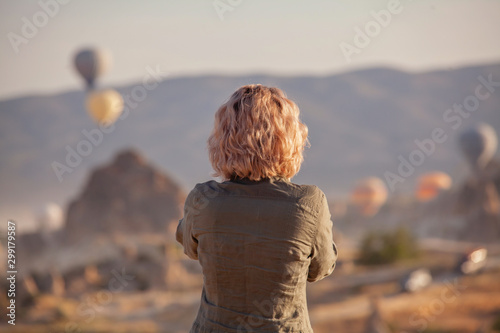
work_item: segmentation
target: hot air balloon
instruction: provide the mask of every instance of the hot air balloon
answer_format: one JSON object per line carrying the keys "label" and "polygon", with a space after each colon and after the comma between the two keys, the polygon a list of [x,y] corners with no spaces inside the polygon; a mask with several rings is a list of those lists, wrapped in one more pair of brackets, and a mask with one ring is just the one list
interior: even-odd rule
{"label": "hot air balloon", "polygon": [[421,176],[418,180],[418,184],[416,192],[416,196],[418,200],[423,201],[428,201],[434,198],[438,195],[443,191],[447,190],[451,187],[452,183],[452,179],[448,174],[441,172],[430,172]]}
{"label": "hot air balloon", "polygon": [[351,201],[357,206],[358,206],[362,214],[367,216],[371,216],[377,213],[380,206],[384,204],[387,199],[387,191],[386,187],[384,183],[380,178],[374,177],[370,177],[364,179],[357,183],[351,195]]}
{"label": "hot air balloon", "polygon": [[87,97],[87,108],[89,113],[93,120],[101,124],[107,125],[111,124],[117,120],[123,110],[124,104],[122,96],[116,91],[111,89],[106,90],[94,91],[89,93]]}
{"label": "hot air balloon", "polygon": [[54,203],[48,203],[39,210],[37,218],[38,219],[39,227],[40,232],[45,233],[58,229],[62,227],[63,223],[64,216],[63,211],[60,206]]}
{"label": "hot air balloon", "polygon": [[110,66],[111,60],[110,56],[105,52],[101,50],[93,49],[84,49],[79,51],[76,55],[74,59],[74,64],[76,69],[86,82],[88,90],[93,89],[95,79],[104,73],[108,68]]}
{"label": "hot air balloon", "polygon": [[459,143],[463,153],[474,171],[477,172],[481,171],[489,162],[496,152],[497,146],[497,136],[494,129],[490,125],[482,123],[461,133],[459,139]]}

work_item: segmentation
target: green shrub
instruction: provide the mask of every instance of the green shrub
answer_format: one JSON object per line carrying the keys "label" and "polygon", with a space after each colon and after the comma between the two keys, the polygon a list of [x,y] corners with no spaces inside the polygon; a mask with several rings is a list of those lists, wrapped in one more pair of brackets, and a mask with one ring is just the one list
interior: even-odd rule
{"label": "green shrub", "polygon": [[493,332],[500,332],[500,313],[495,319],[493,323],[491,328]]}
{"label": "green shrub", "polygon": [[395,262],[399,260],[414,258],[418,255],[418,248],[416,240],[406,228],[399,228],[390,232],[370,232],[366,234],[361,243],[359,262],[363,264],[369,265],[386,264]]}

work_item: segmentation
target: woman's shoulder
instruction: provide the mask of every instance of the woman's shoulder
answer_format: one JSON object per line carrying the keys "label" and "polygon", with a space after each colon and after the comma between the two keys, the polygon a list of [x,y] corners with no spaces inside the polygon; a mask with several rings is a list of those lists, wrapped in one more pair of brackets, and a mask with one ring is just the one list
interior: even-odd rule
{"label": "woman's shoulder", "polygon": [[311,205],[321,204],[324,200],[325,196],[324,192],[316,185],[301,184],[297,184],[290,181],[280,181],[262,182],[259,184],[255,183],[251,184],[260,186],[246,186],[249,184],[230,182],[232,181],[218,182],[214,180],[210,180],[205,182],[196,184],[187,197],[196,198],[204,197],[207,198],[214,198],[220,196],[265,196],[278,197]]}
{"label": "woman's shoulder", "polygon": [[213,196],[211,195],[220,191],[220,183],[217,182],[213,180],[212,180],[201,183],[197,183],[189,193],[187,197],[188,198],[196,199],[197,198],[201,196],[209,196],[207,197]]}
{"label": "woman's shoulder", "polygon": [[321,197],[325,195],[323,192],[318,186],[314,185],[304,184],[300,184],[290,183],[291,185],[295,187],[305,196],[317,197]]}
{"label": "woman's shoulder", "polygon": [[325,204],[326,204],[326,197],[324,193],[318,186],[314,185],[300,185],[291,183],[297,188],[298,198],[299,201],[313,208],[319,208]]}

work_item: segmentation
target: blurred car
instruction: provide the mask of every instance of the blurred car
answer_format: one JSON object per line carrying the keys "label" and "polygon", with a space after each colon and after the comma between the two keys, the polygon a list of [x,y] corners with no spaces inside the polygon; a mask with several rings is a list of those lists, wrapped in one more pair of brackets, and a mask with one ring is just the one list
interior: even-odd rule
{"label": "blurred car", "polygon": [[472,250],[464,254],[462,258],[459,261],[457,267],[458,271],[463,274],[472,274],[477,272],[481,270],[485,266],[487,257],[487,248],[481,247]]}
{"label": "blurred car", "polygon": [[415,292],[420,290],[428,286],[432,282],[432,278],[431,274],[429,270],[424,268],[413,271],[404,278],[403,278],[401,282],[401,286],[402,290],[409,292]]}

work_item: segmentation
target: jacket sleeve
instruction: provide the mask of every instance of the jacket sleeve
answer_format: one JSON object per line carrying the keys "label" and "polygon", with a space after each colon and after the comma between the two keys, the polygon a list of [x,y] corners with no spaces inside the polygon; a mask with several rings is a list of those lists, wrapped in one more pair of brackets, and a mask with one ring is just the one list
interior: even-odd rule
{"label": "jacket sleeve", "polygon": [[337,249],[335,244],[333,241],[332,228],[333,226],[325,194],[321,192],[321,201],[318,218],[318,227],[312,248],[311,255],[311,261],[308,274],[308,281],[313,282],[318,281],[329,275],[333,272],[337,258]]}
{"label": "jacket sleeve", "polygon": [[196,260],[198,259],[198,254],[197,250],[198,246],[198,241],[195,237],[193,233],[193,225],[199,213],[196,203],[197,202],[196,197],[198,192],[196,188],[189,193],[186,199],[184,206],[184,214],[183,218],[179,222],[176,232],[176,240],[182,245],[184,249],[184,253],[190,258]]}

